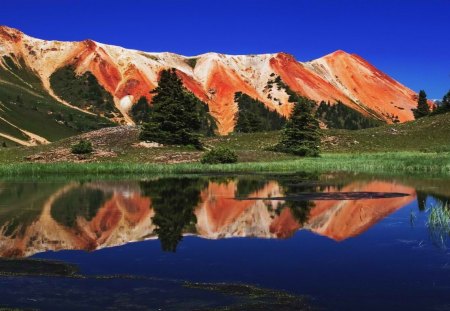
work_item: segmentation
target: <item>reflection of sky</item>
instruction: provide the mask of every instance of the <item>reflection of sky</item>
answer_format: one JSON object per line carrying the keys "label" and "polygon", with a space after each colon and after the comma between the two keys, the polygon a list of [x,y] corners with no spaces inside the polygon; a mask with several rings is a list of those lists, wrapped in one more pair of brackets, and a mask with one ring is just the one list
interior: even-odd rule
{"label": "reflection of sky", "polygon": [[[301,294],[310,294],[329,307],[341,310],[397,310],[400,305],[402,309],[415,310],[426,310],[434,306],[448,303],[448,288],[450,284],[450,269],[445,268],[450,260],[448,253],[433,246],[429,240],[425,225],[426,213],[417,211],[417,203],[414,201],[392,214],[362,234],[339,243],[306,231],[300,231],[292,238],[283,240],[248,238],[236,238],[220,240],[209,240],[186,236],[174,254],[161,252],[159,242],[155,240],[139,242],[89,253],[76,251],[51,252],[34,256],[36,258],[51,258],[80,264],[82,272],[89,274],[132,274],[200,281],[221,281],[252,283],[267,287],[284,289]],[[415,211],[417,217],[413,228],[409,222],[411,210]]]}
{"label": "reflection of sky", "polygon": [[[78,199],[97,192],[80,191],[67,193],[61,189],[79,189],[75,182],[68,188],[64,184],[46,188],[38,183],[35,188],[25,187],[20,200],[15,198],[16,188],[10,187],[12,205],[30,201],[36,193],[44,195],[34,212],[37,218],[45,220],[32,229],[29,238],[16,244],[40,241],[40,231],[45,232],[43,241],[60,242],[66,246],[75,237],[89,239],[91,232],[102,249],[91,252],[69,250],[36,254],[33,258],[61,260],[79,265],[82,273],[93,275],[130,275],[209,282],[239,282],[286,290],[296,293],[313,295],[322,305],[339,310],[426,310],[449,302],[448,291],[450,284],[450,257],[447,251],[438,247],[430,239],[426,224],[427,212],[419,212],[414,188],[397,183],[361,180],[347,183],[341,187],[341,191],[363,191],[408,192],[412,196],[388,199],[348,201],[316,201],[304,230],[296,230],[301,226],[292,226],[292,219],[278,221],[277,225],[293,228],[293,236],[285,239],[263,238],[231,238],[212,240],[189,235],[184,237],[174,253],[161,251],[161,242],[155,239],[106,248],[107,245],[126,243],[129,236],[123,233],[137,232],[136,239],[155,235],[151,220],[156,210],[150,210],[150,202],[157,202],[141,196],[146,192],[135,182],[112,183],[108,182],[83,183],[83,188],[98,189],[113,195],[89,201],[97,214],[77,208]],[[202,227],[226,233],[259,232],[274,234],[269,229],[278,217],[282,218],[288,208],[282,205],[280,215],[261,201],[236,201],[232,199],[239,184],[231,178],[228,183],[211,182],[199,183],[201,201],[193,210],[197,218],[197,230]],[[9,284],[19,288],[21,283],[42,282],[46,287],[39,294],[51,296],[52,288],[68,288],[69,297],[65,301],[70,307],[70,301],[80,298],[70,290],[71,284],[87,291],[93,283],[102,286],[97,281],[89,280],[85,288],[78,280],[55,278],[50,281],[37,278],[12,278]],[[70,216],[88,217],[72,227],[62,225],[49,216],[43,218],[40,207],[55,193],[65,193],[67,199],[61,201],[60,212],[71,203],[69,214],[60,213],[58,220]],[[279,183],[273,181],[266,183],[242,183],[240,189],[255,196],[273,197],[284,193]],[[109,291],[118,293],[125,288],[131,294],[135,288],[147,286],[139,281],[104,283]],[[152,194],[170,193],[171,183],[151,183],[152,190],[169,185],[165,192],[148,192]],[[7,279],[0,277],[0,287],[9,288]],[[436,200],[428,196],[427,206],[436,204]],[[33,219],[22,218],[28,221],[27,226],[33,227]],[[242,230],[243,226],[265,230]],[[291,191],[304,191],[296,188],[290,187]],[[183,185],[191,185],[190,180]]]}

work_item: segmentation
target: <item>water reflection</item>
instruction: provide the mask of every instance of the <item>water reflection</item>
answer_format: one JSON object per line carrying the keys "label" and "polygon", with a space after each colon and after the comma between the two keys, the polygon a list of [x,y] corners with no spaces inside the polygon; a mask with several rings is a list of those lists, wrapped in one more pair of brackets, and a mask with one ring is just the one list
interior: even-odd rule
{"label": "water reflection", "polygon": [[[399,182],[368,179],[340,178],[310,174],[297,174],[292,176],[208,177],[159,178],[154,180],[114,182],[103,181],[55,183],[0,183],[0,257],[22,257],[49,250],[75,249],[93,250],[151,238],[159,238],[163,250],[174,252],[185,234],[193,234],[210,239],[234,237],[288,238],[301,228],[340,241],[359,235],[388,215],[415,200],[419,201],[419,209],[424,209],[427,192],[415,190],[416,185],[409,186]],[[402,193],[406,195],[374,199],[359,198],[352,200],[288,200],[272,199],[291,195],[334,192],[353,193],[377,192],[388,193]],[[249,201],[236,198],[261,198]],[[443,201],[447,196],[441,195]]]}
{"label": "water reflection", "polygon": [[154,215],[151,220],[156,227],[154,231],[157,235],[161,243],[163,251],[175,251],[178,244],[181,240],[184,233],[195,233],[197,219],[194,213],[195,206],[199,205],[201,190],[207,186],[207,181],[199,178],[165,178],[152,181],[142,182],[140,184],[142,195],[151,198],[151,207],[154,211]]}

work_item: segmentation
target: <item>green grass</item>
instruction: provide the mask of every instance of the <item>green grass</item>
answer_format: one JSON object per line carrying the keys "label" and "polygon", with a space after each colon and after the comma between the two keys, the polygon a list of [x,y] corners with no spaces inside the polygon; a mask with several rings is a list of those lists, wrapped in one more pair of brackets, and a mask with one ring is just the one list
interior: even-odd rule
{"label": "green grass", "polygon": [[[28,163],[23,159],[30,155],[49,152],[59,148],[68,148],[79,140],[79,137],[73,137],[50,144],[34,147],[0,148],[0,175],[9,176],[16,174],[48,174],[63,173],[86,174],[151,174],[233,172],[262,172],[314,170],[319,171],[336,171],[378,173],[426,174],[450,176],[450,113],[431,117],[427,117],[417,121],[356,131],[332,130],[323,131],[324,139],[322,146],[322,156],[318,158],[301,158],[291,155],[267,150],[279,140],[280,132],[251,133],[205,138],[202,141],[207,148],[226,147],[236,152],[239,163],[231,165],[203,165],[198,162],[204,152],[189,147],[167,146],[160,148],[136,148],[132,146],[138,142],[139,132],[137,128],[126,127],[103,130],[89,138],[92,142],[94,150],[102,149],[116,153],[116,157],[94,159],[92,163],[79,164],[71,163],[38,164]],[[180,161],[191,162],[182,164],[166,164]]]}
{"label": "green grass", "polygon": [[8,135],[12,136],[19,139],[25,140],[25,141],[29,139],[26,135],[23,134],[20,130],[1,119],[0,120],[0,124],[1,132]]}
{"label": "green grass", "polygon": [[329,130],[327,134],[329,141],[323,145],[323,150],[327,152],[369,152],[392,151],[405,151],[446,152],[450,152],[450,113],[435,116],[425,117],[415,121],[399,124],[387,125],[379,127],[355,131],[345,130]]}
{"label": "green grass", "polygon": [[71,65],[57,69],[50,77],[51,87],[59,97],[75,106],[88,110],[97,114],[102,114],[110,117],[115,116],[122,116],[115,106],[112,95],[105,90],[98,82],[96,78],[92,73],[88,71],[81,75],[77,75],[74,68]]}
{"label": "green grass", "polygon": [[[87,114],[63,105],[48,95],[36,73],[30,70],[20,58],[16,64],[12,58],[6,56],[1,60],[6,67],[0,67],[0,116],[16,126],[20,128],[36,134],[52,141],[58,140],[67,137],[98,128],[113,125],[109,120],[93,115]],[[20,139],[24,139],[23,134],[5,121],[0,124],[0,132],[11,135]]]}
{"label": "green grass", "polygon": [[411,174],[432,174],[446,176],[450,176],[450,153],[395,152],[395,153],[349,154],[325,154],[317,158],[302,158],[298,159],[272,162],[254,162],[231,164],[206,165],[197,162],[176,164],[171,165],[150,163],[130,163],[104,162],[79,164],[75,163],[53,163],[49,164],[33,163],[22,163],[4,164],[0,166],[0,175],[4,176],[21,175],[26,174],[30,175],[57,174],[61,173],[68,174],[168,174],[180,173],[184,174],[201,173],[261,172],[313,171],[335,171],[377,173],[401,172]]}

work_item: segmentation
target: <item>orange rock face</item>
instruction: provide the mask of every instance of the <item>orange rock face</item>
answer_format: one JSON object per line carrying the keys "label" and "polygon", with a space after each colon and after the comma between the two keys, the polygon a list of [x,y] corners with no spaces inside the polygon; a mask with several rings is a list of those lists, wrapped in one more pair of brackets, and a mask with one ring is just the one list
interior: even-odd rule
{"label": "orange rock face", "polygon": [[[337,88],[325,80],[320,76],[313,72],[297,61],[296,61],[294,57],[288,54],[280,53],[276,57],[272,58],[270,63],[275,73],[279,75],[283,81],[285,83],[294,91],[301,95],[320,102],[321,100],[333,102],[339,100],[344,102],[348,102],[347,97]],[[349,105],[354,106],[353,104],[349,103]]]}
{"label": "orange rock face", "polygon": [[235,72],[219,63],[215,63],[210,69],[205,87],[205,88],[212,98],[208,102],[211,114],[219,121],[219,134],[227,134],[233,130],[235,123],[235,117],[238,108],[236,103],[234,101],[235,92],[242,92],[254,98],[260,98],[256,90],[251,87]]}
{"label": "orange rock face", "polygon": [[0,38],[3,40],[17,43],[18,42],[20,41],[23,35],[24,34],[15,29],[8,27],[4,26],[0,26]]}
{"label": "orange rock face", "polygon": [[377,115],[388,121],[392,121],[392,117],[398,117],[400,122],[408,121],[413,119],[413,115],[411,109],[417,106],[416,94],[379,70],[357,55],[346,53],[342,51],[338,51],[313,62],[316,66],[318,73],[322,72],[326,76],[338,86],[343,86],[350,100],[357,102],[365,108],[368,108]]}
{"label": "orange rock face", "polygon": [[124,71],[123,77],[116,90],[114,94],[117,98],[122,98],[125,96],[132,95],[136,101],[143,96],[147,98],[148,101],[151,101],[152,97],[150,91],[156,87],[134,64],[130,64],[125,72]]}
{"label": "orange rock face", "polygon": [[209,102],[209,98],[206,92],[203,88],[202,85],[191,76],[181,71],[177,71],[177,74],[182,81],[184,86],[186,87],[186,89],[193,93],[197,98],[206,103]]}
{"label": "orange rock face", "polygon": [[78,55],[74,57],[75,62],[74,63],[76,70],[84,72],[89,71],[94,74],[98,81],[107,91],[114,95],[117,87],[122,78],[121,74],[115,63],[103,48],[97,46],[97,44],[91,40],[87,40],[80,43]]}

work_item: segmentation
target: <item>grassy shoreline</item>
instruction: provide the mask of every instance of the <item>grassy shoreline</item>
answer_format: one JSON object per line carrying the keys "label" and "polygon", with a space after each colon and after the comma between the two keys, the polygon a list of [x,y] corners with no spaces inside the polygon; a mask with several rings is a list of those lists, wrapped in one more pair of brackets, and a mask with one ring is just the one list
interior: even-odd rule
{"label": "grassy shoreline", "polygon": [[157,174],[191,174],[214,173],[237,173],[315,171],[321,172],[332,171],[363,173],[388,173],[411,174],[423,174],[441,176],[450,176],[450,153],[446,152],[438,153],[406,152],[383,152],[385,153],[335,154],[325,154],[317,158],[300,158],[292,160],[287,160],[268,162],[245,162],[233,164],[205,165],[197,162],[174,164],[141,163],[123,162],[63,163],[22,163],[0,164],[0,176],[9,177],[21,175],[33,176],[59,174],[86,175],[115,175],[130,174],[134,175]]}
{"label": "grassy shoreline", "polygon": [[[267,132],[236,134],[226,136],[206,137],[201,141],[208,147],[225,147],[237,152],[239,163],[223,165],[203,165],[198,162],[204,152],[185,146],[166,146],[155,148],[141,147],[139,139],[139,128],[126,126],[107,128],[58,141],[50,144],[33,147],[0,148],[0,177],[26,177],[66,175],[72,174],[77,177],[108,175],[122,178],[126,175],[147,177],[151,175],[186,174],[258,173],[310,171],[325,172],[336,171],[357,173],[409,175],[408,174],[444,177],[450,175],[450,144],[449,139],[450,113],[399,124],[387,125],[375,128],[354,131],[344,130],[325,130],[321,148],[323,154],[318,158],[299,158],[291,155],[268,150],[279,140],[280,132]],[[88,156],[85,163],[77,163],[80,159],[70,153],[71,147],[82,138],[89,140],[94,145],[94,153]]]}

